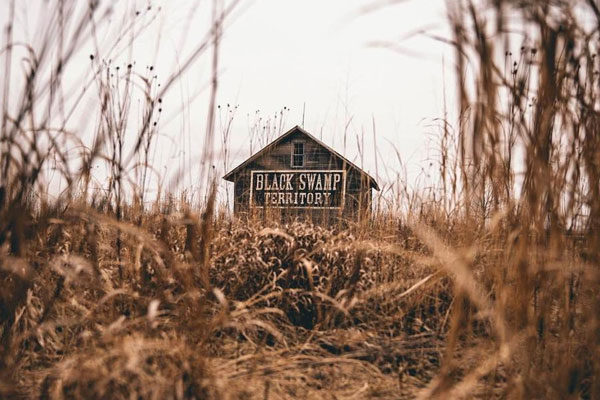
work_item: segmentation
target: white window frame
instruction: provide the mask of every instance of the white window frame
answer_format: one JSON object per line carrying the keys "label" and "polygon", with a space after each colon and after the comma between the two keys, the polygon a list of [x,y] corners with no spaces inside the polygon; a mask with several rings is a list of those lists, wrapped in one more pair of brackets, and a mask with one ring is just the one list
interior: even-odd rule
{"label": "white window frame", "polygon": [[[301,168],[305,167],[306,163],[305,161],[306,155],[306,149],[305,147],[306,141],[297,140],[296,141],[292,141],[291,158],[291,162],[290,164],[292,168]],[[302,164],[300,165],[295,165],[294,161],[295,153],[295,146],[297,143],[301,143],[303,147],[302,148],[303,152],[302,153]]]}

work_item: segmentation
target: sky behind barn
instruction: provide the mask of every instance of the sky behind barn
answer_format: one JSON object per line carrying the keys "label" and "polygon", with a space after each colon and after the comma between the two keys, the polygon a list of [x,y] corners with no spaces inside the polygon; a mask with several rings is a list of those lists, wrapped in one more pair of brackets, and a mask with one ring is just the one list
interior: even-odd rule
{"label": "sky behind barn", "polygon": [[[250,156],[250,132],[252,127],[275,126],[273,136],[296,125],[301,125],[384,183],[400,171],[395,147],[407,167],[409,185],[415,182],[432,151],[431,134],[440,133],[433,120],[443,116],[444,78],[450,110],[452,112],[453,82],[452,48],[417,31],[448,37],[444,0],[417,1],[303,0],[257,0],[241,2],[227,22],[219,52],[218,111],[213,165],[220,176]],[[175,0],[163,1],[117,2],[108,20],[98,31],[98,51],[92,42],[84,44],[69,67],[69,81],[64,85],[78,91],[102,61],[125,66],[132,60],[134,71],[164,85],[168,75],[177,70],[206,34],[210,26],[212,2]],[[179,187],[198,185],[198,162],[202,153],[210,87],[210,52],[206,52],[174,85],[164,99],[156,148],[153,152],[153,165],[159,173],[168,175],[183,170],[186,174]],[[16,2],[17,34],[41,44],[48,33],[47,8],[55,3],[39,2]],[[97,115],[87,115],[98,95],[91,91],[68,125],[75,131],[86,129],[92,136]],[[129,46],[126,37],[114,48],[120,27],[137,13],[138,26],[147,25]],[[224,165],[219,134],[227,120],[227,105],[235,109],[228,149],[228,162]],[[142,96],[140,92],[133,101],[132,118],[140,120]],[[375,126],[378,156],[376,161],[373,148],[373,121]],[[8,2],[4,2],[0,20],[5,26]],[[91,53],[97,53],[92,65],[89,59]],[[254,143],[253,152],[258,151],[260,143]],[[362,159],[358,149],[364,146]]]}
{"label": "sky behind barn", "polygon": [[[370,172],[375,173],[372,145],[372,121],[374,117],[379,149],[384,157],[378,162],[387,162],[392,170],[397,163],[390,142],[396,146],[406,162],[413,164],[413,172],[425,157],[425,134],[436,130],[430,128],[431,120],[443,115],[443,60],[451,59],[452,50],[448,46],[415,32],[421,29],[437,34],[446,34],[444,1],[408,1],[370,11],[364,6],[375,2],[355,1],[294,1],[266,0],[254,2],[234,24],[227,35],[222,55],[224,69],[220,101],[239,104],[240,109],[235,132],[242,140],[247,133],[247,115],[259,109],[265,118],[285,106],[291,109],[285,118],[288,127],[301,123],[304,108],[304,128],[361,165],[356,141],[364,135],[365,146],[364,165]],[[236,162],[246,156],[248,151],[243,145],[233,149]],[[452,64],[448,61],[446,77],[452,77]],[[347,125],[348,139],[344,150],[343,137]],[[390,43],[397,47],[390,49]]]}

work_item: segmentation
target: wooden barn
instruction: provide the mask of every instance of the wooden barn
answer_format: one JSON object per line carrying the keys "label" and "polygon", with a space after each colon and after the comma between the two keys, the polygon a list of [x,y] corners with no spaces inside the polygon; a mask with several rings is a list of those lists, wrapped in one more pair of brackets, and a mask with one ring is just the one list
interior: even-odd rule
{"label": "wooden barn", "polygon": [[379,190],[378,184],[370,175],[300,127],[296,126],[282,135],[225,175],[223,179],[234,183],[234,213],[239,216],[244,214],[277,215],[292,217],[301,216],[323,221],[334,221],[340,218],[358,220],[369,215],[372,203],[372,189]]}

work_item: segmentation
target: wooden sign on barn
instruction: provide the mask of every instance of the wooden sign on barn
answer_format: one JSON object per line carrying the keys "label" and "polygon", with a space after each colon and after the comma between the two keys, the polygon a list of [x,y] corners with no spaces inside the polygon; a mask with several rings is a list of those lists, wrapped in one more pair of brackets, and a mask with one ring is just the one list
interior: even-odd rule
{"label": "wooden sign on barn", "polygon": [[282,135],[225,175],[223,179],[234,182],[234,213],[238,215],[245,213],[263,213],[278,214],[282,216],[307,216],[315,220],[331,221],[341,217],[356,220],[366,216],[370,213],[372,201],[372,189],[379,190],[377,182],[367,173],[300,127],[296,126]]}

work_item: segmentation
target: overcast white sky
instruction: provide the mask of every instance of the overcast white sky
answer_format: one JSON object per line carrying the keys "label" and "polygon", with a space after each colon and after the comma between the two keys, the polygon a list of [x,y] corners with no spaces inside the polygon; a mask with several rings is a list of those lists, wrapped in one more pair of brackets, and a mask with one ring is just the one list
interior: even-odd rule
{"label": "overcast white sky", "polygon": [[[379,157],[379,180],[386,181],[384,164],[390,174],[400,169],[392,144],[398,149],[409,171],[409,179],[416,179],[422,166],[427,164],[427,141],[436,129],[431,126],[432,120],[443,115],[443,82],[453,83],[452,48],[415,31],[422,29],[435,34],[448,35],[445,20],[445,2],[441,0],[402,1],[366,13],[365,7],[378,3],[361,0],[257,0],[246,4],[226,32],[221,54],[221,72],[219,86],[219,104],[239,105],[233,126],[230,169],[249,156],[249,127],[255,120],[255,113],[258,109],[263,119],[271,118],[285,106],[291,109],[285,116],[285,129],[302,123],[302,115],[305,108],[304,127],[375,175],[372,127],[375,119]],[[365,153],[360,160],[356,137],[365,142]],[[347,145],[344,150],[343,139],[345,127],[349,120]],[[393,43],[396,49],[382,47],[382,43]],[[192,121],[192,125],[204,129],[202,122]],[[454,96],[453,90],[448,90],[448,97]]]}
{"label": "overcast white sky", "polygon": [[[229,169],[249,156],[249,127],[255,123],[258,115],[270,122],[285,106],[291,110],[285,113],[283,131],[302,123],[302,111],[305,106],[304,127],[374,175],[376,162],[373,147],[373,118],[376,126],[380,185],[386,182],[386,173],[393,174],[401,168],[394,151],[395,145],[408,168],[409,180],[416,179],[427,158],[427,139],[438,130],[431,126],[434,119],[443,116],[444,77],[449,103],[452,109],[453,81],[452,48],[415,31],[421,30],[448,37],[445,21],[445,2],[441,0],[412,0],[393,2],[353,0],[243,0],[227,26],[221,48],[218,99],[223,114],[225,104],[238,105],[231,135]],[[99,34],[101,51],[107,51],[116,38],[108,33],[124,18],[144,9],[140,19],[147,15],[158,16],[146,32],[135,40],[131,53],[123,51],[112,64],[125,64],[133,60],[136,72],[147,74],[146,66],[153,65],[158,82],[162,82],[203,38],[209,28],[212,4],[208,1],[163,0],[117,2],[110,24]],[[190,165],[182,160],[197,160],[204,144],[210,67],[208,54],[200,58],[163,99],[164,112],[160,124],[161,137],[157,144],[155,166],[160,170],[174,172],[178,167],[187,169],[184,185],[195,185],[197,163]],[[40,42],[43,38],[44,15],[54,2],[39,1],[16,2],[16,27],[29,41]],[[89,54],[95,51],[92,43],[87,43],[70,67],[73,79],[65,84],[77,88],[86,80],[75,76],[90,76]],[[75,122],[96,120],[86,114],[97,95],[92,93]],[[365,151],[361,161],[357,145],[357,137],[364,141]],[[7,2],[3,2],[0,19],[4,27],[6,21]],[[215,162],[220,174],[225,171],[221,159]],[[368,12],[366,6],[391,3]],[[392,43],[397,49],[383,48],[381,43]],[[346,124],[348,137],[345,149],[343,139]],[[185,112],[178,113],[183,103]],[[152,11],[145,11],[149,3]]]}
{"label": "overcast white sky", "polygon": [[[245,114],[260,108],[265,114],[274,112],[285,106],[292,108],[286,118],[289,127],[301,123],[303,107],[306,103],[304,127],[342,152],[344,127],[351,117],[349,132],[352,138],[347,144],[346,153],[350,158],[357,157],[355,137],[364,131],[367,150],[364,159],[365,167],[373,172],[372,116],[375,120],[380,150],[389,156],[389,141],[395,144],[407,161],[421,162],[424,134],[428,129],[426,120],[441,116],[443,109],[442,58],[451,59],[452,49],[423,35],[406,36],[421,28],[438,34],[444,32],[445,13],[444,2],[440,0],[406,1],[368,13],[361,11],[365,6],[375,2],[348,0],[261,0],[253,3],[235,22],[227,34],[222,54],[223,70],[220,101],[239,104],[241,110],[235,132],[241,139],[246,132]],[[373,45],[385,42],[396,43],[406,52],[402,53]],[[451,78],[452,65],[449,61],[447,79]],[[393,165],[388,156],[383,159]],[[239,151],[245,155],[243,145]]]}

